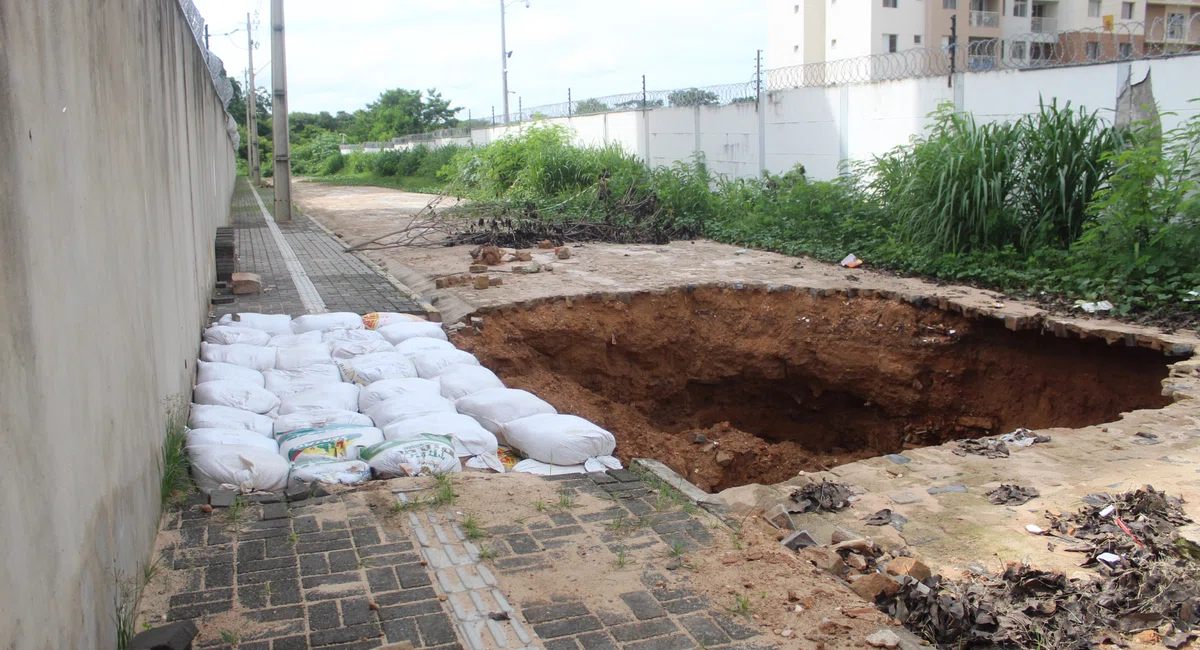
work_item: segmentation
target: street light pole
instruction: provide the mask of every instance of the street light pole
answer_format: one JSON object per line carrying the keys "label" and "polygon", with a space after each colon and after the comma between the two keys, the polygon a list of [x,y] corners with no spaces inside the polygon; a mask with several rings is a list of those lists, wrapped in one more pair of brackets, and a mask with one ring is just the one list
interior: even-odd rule
{"label": "street light pole", "polygon": [[508,126],[509,120],[509,107],[507,69],[507,62],[508,56],[506,44],[505,14],[506,4],[506,0],[500,0],[501,12],[501,37],[502,59],[502,84],[504,124]]}

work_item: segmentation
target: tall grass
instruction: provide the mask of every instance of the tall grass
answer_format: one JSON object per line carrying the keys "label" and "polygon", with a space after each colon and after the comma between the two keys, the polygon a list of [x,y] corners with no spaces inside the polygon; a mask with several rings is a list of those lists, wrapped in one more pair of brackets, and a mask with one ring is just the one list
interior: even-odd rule
{"label": "tall grass", "polygon": [[166,415],[167,425],[160,458],[160,492],[161,504],[165,507],[181,495],[190,491],[193,485],[189,474],[190,464],[185,450],[186,440],[185,425],[187,413],[187,402],[180,396],[168,400],[166,404]]}

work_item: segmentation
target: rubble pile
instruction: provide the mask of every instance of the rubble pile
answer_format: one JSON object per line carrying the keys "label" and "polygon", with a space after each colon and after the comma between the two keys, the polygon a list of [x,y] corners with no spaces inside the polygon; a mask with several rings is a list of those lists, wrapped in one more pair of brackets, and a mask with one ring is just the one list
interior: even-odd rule
{"label": "rubble pile", "polygon": [[791,499],[796,505],[788,508],[788,513],[795,514],[807,512],[836,512],[849,507],[853,499],[853,495],[849,487],[844,484],[831,482],[823,479],[820,483],[812,483],[804,486],[791,494]]}

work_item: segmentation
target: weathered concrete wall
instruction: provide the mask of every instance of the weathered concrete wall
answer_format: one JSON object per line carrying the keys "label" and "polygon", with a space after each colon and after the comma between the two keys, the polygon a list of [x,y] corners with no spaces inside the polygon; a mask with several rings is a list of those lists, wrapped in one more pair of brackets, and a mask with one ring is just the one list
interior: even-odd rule
{"label": "weathered concrete wall", "polygon": [[0,476],[0,649],[115,648],[114,571],[131,576],[150,558],[159,512],[158,456],[165,429],[164,399],[187,393],[214,272],[212,244],[215,227],[226,222],[235,168],[223,111],[198,48],[175,0],[49,0],[0,2],[0,448],[5,450]]}

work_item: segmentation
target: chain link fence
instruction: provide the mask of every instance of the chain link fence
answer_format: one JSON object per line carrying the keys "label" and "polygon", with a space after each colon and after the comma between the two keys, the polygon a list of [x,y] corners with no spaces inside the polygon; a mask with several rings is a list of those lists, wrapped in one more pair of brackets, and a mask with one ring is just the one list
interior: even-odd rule
{"label": "chain link fence", "polygon": [[205,44],[205,21],[200,13],[191,0],[177,0],[190,27],[194,38],[208,68],[212,82],[226,112],[226,129],[236,149],[239,145],[240,138],[235,120],[228,112],[228,106],[233,96],[233,89],[231,81],[227,78],[222,60],[210,51]]}
{"label": "chain link fence", "polygon": [[[1123,22],[1104,28],[1057,32],[1052,18],[1032,18],[1032,32],[993,39],[972,39],[954,44],[763,70],[761,77],[753,76],[749,82],[711,86],[636,92],[527,107],[519,105],[510,113],[511,122],[680,106],[719,105],[756,102],[759,86],[764,92],[803,88],[944,76],[957,72],[982,72],[998,70],[1023,70],[1164,57],[1200,52],[1200,14],[1175,14],[1145,22]],[[504,124],[504,115],[492,113],[491,124]]]}

